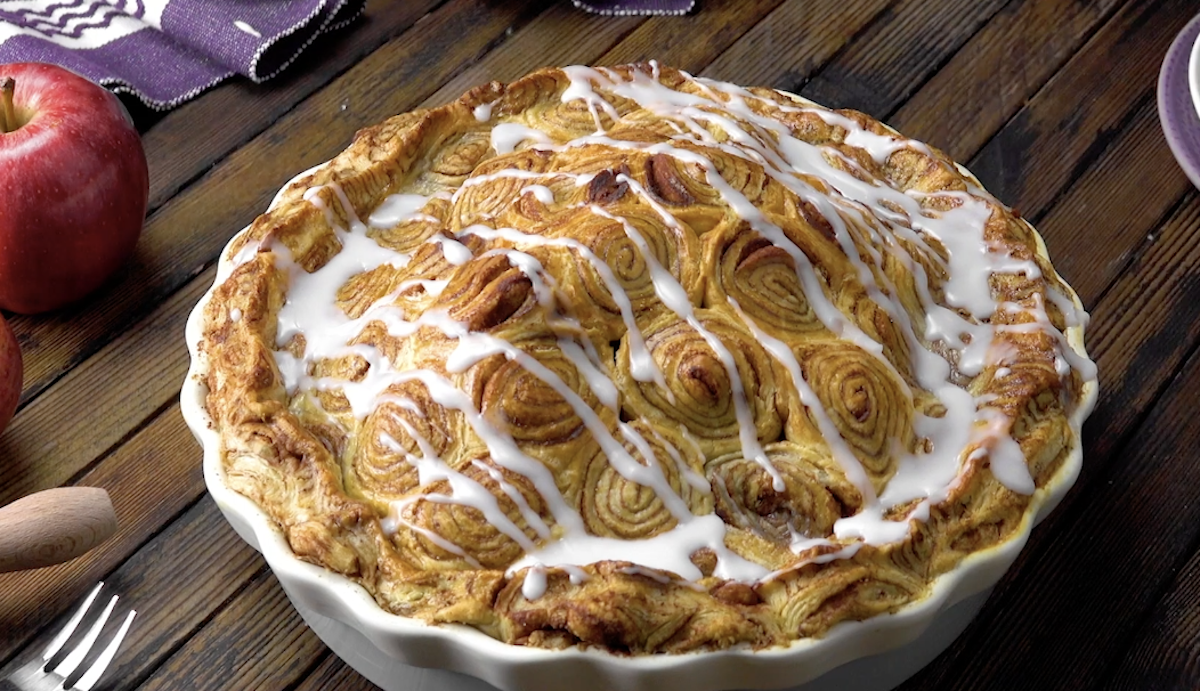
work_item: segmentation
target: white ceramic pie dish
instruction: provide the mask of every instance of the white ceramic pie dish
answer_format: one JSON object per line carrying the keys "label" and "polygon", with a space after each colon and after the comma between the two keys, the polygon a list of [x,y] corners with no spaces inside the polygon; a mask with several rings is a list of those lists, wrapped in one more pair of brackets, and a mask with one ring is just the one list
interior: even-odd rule
{"label": "white ceramic pie dish", "polygon": [[[240,537],[261,553],[300,614],[330,648],[364,676],[385,689],[463,691],[487,689],[477,679],[505,691],[536,691],[560,687],[568,678],[573,691],[721,691],[728,689],[794,689],[798,691],[882,691],[895,687],[941,653],[971,621],[998,580],[1014,562],[1033,527],[1052,511],[1076,480],[1083,460],[1078,445],[1047,485],[1035,493],[1025,519],[1010,542],[973,554],[933,583],[929,597],[892,614],[835,625],[823,638],[800,640],[787,647],[756,651],[738,649],[689,654],[623,657],[595,650],[550,650],[505,644],[469,627],[454,625],[434,626],[383,611],[365,589],[345,577],[296,558],[282,534],[256,504],[225,485],[219,439],[205,408],[207,363],[199,348],[204,308],[211,295],[211,288],[191,313],[185,332],[192,363],[180,394],[184,419],[203,448],[203,475],[211,496]],[[1097,397],[1095,381],[1087,384],[1071,422],[1076,438]],[[220,284],[232,269],[228,246],[220,259],[215,284]],[[1085,353],[1081,330],[1071,329],[1067,337],[1078,353]],[[1046,252],[1038,235],[1039,251]]]}

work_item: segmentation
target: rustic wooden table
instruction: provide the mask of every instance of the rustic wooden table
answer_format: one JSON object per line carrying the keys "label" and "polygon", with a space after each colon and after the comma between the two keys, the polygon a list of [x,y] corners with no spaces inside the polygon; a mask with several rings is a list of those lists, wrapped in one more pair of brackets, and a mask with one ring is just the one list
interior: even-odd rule
{"label": "rustic wooden table", "polygon": [[151,211],[135,257],[113,283],[83,304],[50,315],[11,318],[27,359],[22,409],[0,439],[0,505],[40,489],[72,484],[106,487],[116,506],[122,529],[97,551],[61,567],[0,576],[0,680],[39,652],[70,608],[97,579],[104,579],[141,613],[101,687],[115,689],[371,689],[302,623],[258,554],[236,537],[204,490],[199,449],[181,418],[177,397],[188,363],[183,334],[186,315],[213,280],[215,257],[233,233],[251,221],[288,177],[339,152],[357,129],[413,107],[443,103],[483,80],[508,80],[544,64],[609,64],[653,58],[707,76],[792,90],[832,106],[858,108],[948,152],[1039,227],[1054,259],[1093,315],[1087,343],[1100,368],[1102,397],[1085,431],[1085,468],[1073,492],[1041,527],[970,629],[903,689],[1200,688],[1200,432],[1196,422],[1200,328],[1200,197],[1173,160],[1160,128],[1155,99],[1157,73],[1170,42],[1200,8],[1193,0],[787,0],[700,0],[700,10],[685,18],[606,18],[583,14],[565,0],[381,0],[370,2],[365,20],[313,46],[285,76],[262,87],[231,81],[162,116],[136,110],[151,168]]}

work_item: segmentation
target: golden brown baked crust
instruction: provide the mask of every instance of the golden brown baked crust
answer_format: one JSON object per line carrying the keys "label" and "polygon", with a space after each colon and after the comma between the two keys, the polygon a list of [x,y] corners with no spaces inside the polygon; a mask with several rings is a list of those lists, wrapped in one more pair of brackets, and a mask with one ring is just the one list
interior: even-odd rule
{"label": "golden brown baked crust", "polygon": [[[286,187],[277,204],[230,244],[203,319],[209,413],[220,436],[227,485],[255,501],[277,523],[297,556],[358,581],[389,611],[435,623],[464,623],[509,643],[548,647],[583,644],[634,654],[783,644],[914,603],[965,557],[1002,543],[1027,521],[1033,488],[1045,488],[1080,442],[1070,422],[1095,371],[1063,334],[1081,330],[1079,302],[1054,272],[1033,229],[940,154],[856,112],[826,110],[786,94],[703,81],[655,64],[604,69],[542,70],[508,85],[486,84],[445,107],[401,115],[361,132],[345,153]],[[609,550],[616,540],[680,548],[687,564],[674,570],[610,558],[544,567],[531,557],[571,540]],[[979,221],[974,247],[936,232],[969,224]],[[952,276],[982,270],[973,304]],[[719,544],[674,539],[716,525]],[[912,479],[938,480],[913,496],[895,496]],[[364,239],[380,252],[375,261],[360,262]],[[330,274],[341,278],[318,288],[303,283]],[[993,310],[978,312],[979,285]],[[947,322],[971,330],[939,334]]]}

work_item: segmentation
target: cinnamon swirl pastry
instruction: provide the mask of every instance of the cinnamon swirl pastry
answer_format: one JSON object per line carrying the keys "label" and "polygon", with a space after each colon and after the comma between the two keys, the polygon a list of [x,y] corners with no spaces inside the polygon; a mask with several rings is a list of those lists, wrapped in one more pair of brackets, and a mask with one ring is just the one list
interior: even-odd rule
{"label": "cinnamon swirl pastry", "polygon": [[231,241],[202,314],[207,412],[221,441],[223,483],[257,503],[299,557],[360,583],[387,611],[426,622],[466,624],[508,643],[544,647],[590,646],[630,655],[781,645],[919,602],[966,558],[1024,535],[1043,503],[1052,503],[1077,472],[1080,425],[1094,399],[1097,372],[1083,350],[1084,311],[1073,291],[1057,276],[1035,231],[944,155],[856,112],[830,110],[786,93],[707,80],[653,64],[541,70],[509,85],[490,83],[443,107],[402,115],[363,131],[339,157],[290,183],[272,208]]}

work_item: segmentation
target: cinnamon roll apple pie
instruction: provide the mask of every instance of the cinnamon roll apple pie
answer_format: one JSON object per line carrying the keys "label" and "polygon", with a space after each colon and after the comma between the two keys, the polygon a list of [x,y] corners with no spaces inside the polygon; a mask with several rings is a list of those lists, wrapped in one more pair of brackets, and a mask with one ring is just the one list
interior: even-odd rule
{"label": "cinnamon roll apple pie", "polygon": [[588,646],[628,654],[779,646],[922,601],[941,575],[1026,531],[1042,495],[1077,471],[1080,423],[1094,397],[1096,373],[1083,348],[1084,312],[1077,297],[1056,273],[1035,230],[943,154],[854,111],[831,110],[786,93],[698,78],[654,64],[543,69],[510,84],[489,83],[442,107],[403,114],[364,130],[337,158],[289,183],[271,209],[231,241],[203,316],[206,406],[220,439],[225,483],[260,506],[299,557],[360,583],[386,611],[436,624],[463,624],[511,644],[546,647]]}

